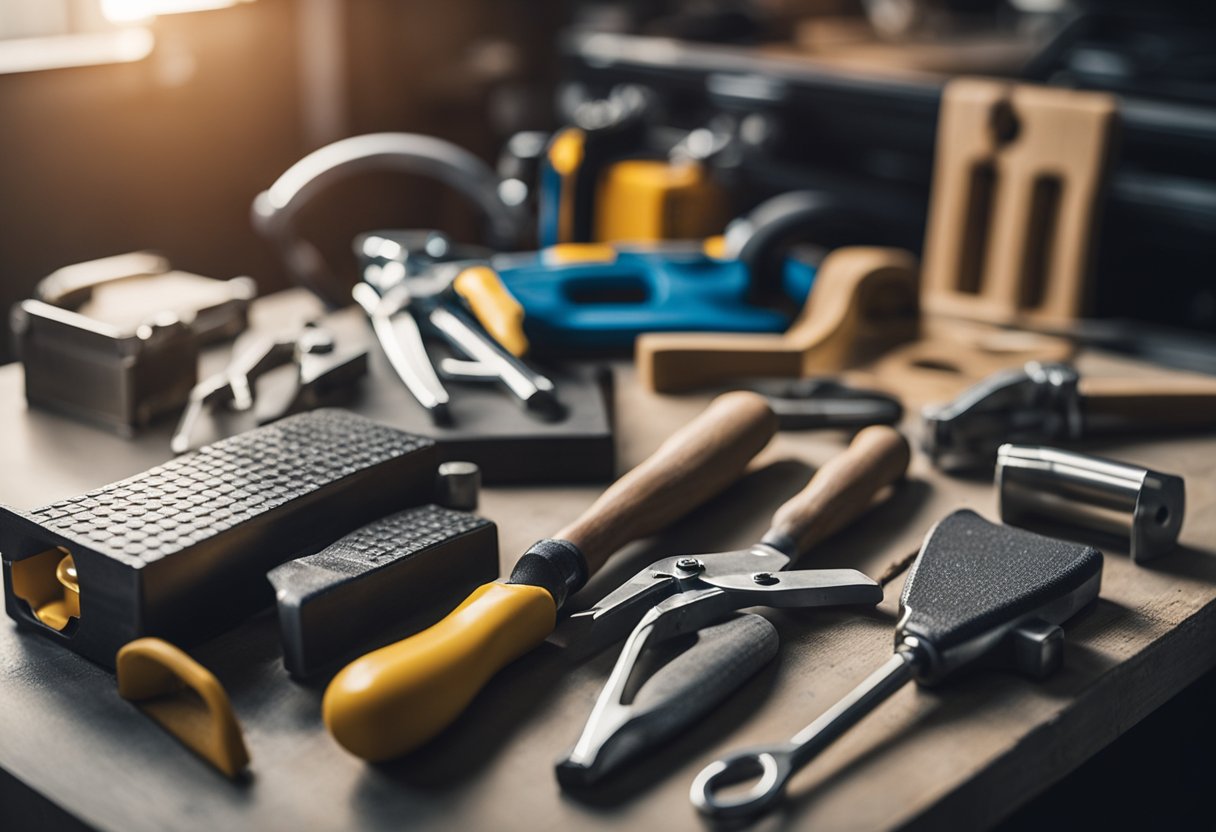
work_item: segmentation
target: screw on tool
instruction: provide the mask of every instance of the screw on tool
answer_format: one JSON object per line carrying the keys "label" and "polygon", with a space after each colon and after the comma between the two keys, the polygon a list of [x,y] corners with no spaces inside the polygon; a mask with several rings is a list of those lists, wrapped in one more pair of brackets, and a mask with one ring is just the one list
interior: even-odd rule
{"label": "screw on tool", "polygon": [[[614,640],[633,628],[575,746],[554,768],[559,781],[565,788],[584,789],[699,719],[764,666],[778,651],[778,636],[771,624],[758,615],[733,615],[738,610],[753,606],[800,608],[880,603],[883,591],[872,579],[852,569],[786,570],[792,563],[867,510],[879,494],[904,476],[910,455],[905,438],[889,426],[872,426],[859,433],[848,449],[820,468],[805,488],[778,509],[762,541],[746,550],[699,555],[697,572],[683,575],[668,567],[692,558],[670,558],[653,564],[589,610],[571,617],[568,623],[583,626],[582,649]],[[643,655],[652,645],[696,633],[696,641],[642,682]],[[652,580],[657,574],[668,578],[660,584]]]}
{"label": "screw on tool", "polygon": [[[1103,558],[1098,550],[991,523],[964,509],[945,518],[928,534],[904,586],[894,655],[839,702],[785,743],[742,751],[713,762],[694,779],[689,798],[700,813],[719,819],[751,817],[767,811],[782,797],[789,778],[849,728],[912,679],[930,686],[1008,644],[1010,662],[1019,670],[1039,678],[1056,669],[1061,661],[1062,624],[1098,597]],[[737,798],[724,796],[724,789],[753,781],[753,786]]]}

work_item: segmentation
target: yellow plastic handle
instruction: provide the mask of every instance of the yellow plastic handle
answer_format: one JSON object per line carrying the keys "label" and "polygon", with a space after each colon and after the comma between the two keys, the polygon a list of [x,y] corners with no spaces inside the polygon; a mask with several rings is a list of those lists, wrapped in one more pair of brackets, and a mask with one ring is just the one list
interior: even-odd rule
{"label": "yellow plastic handle", "polygon": [[488,266],[473,266],[462,271],[453,281],[453,288],[467,303],[475,316],[485,328],[504,348],[517,357],[521,357],[527,352],[529,344],[523,329],[524,308],[507,289],[496,272]]}
{"label": "yellow plastic handle", "polygon": [[541,587],[494,582],[480,586],[459,607],[435,625],[401,641],[372,652],[352,662],[335,676],[325,691],[322,707],[324,721],[333,737],[349,752],[368,761],[381,761],[408,753],[439,733],[459,715],[489,679],[506,664],[542,643],[556,624],[556,605],[552,596]]}

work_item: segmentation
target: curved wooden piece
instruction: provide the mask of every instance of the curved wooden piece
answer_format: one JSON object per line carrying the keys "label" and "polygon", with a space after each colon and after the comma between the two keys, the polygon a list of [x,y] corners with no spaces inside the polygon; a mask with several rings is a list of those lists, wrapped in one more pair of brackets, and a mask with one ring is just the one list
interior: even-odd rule
{"label": "curved wooden piece", "polygon": [[784,335],[713,333],[650,333],[637,340],[636,357],[642,385],[657,392],[677,392],[748,377],[798,377],[819,372],[833,372],[869,358],[890,347],[916,337],[919,317],[917,263],[912,254],[900,249],[872,247],[849,247],[834,251],[822,262],[804,309]]}

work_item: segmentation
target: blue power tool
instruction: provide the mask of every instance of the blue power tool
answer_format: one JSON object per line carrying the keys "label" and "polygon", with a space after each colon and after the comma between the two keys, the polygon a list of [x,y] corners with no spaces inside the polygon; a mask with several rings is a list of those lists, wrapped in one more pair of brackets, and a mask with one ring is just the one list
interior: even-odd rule
{"label": "blue power tool", "polygon": [[490,263],[525,311],[525,330],[535,349],[571,348],[579,350],[628,349],[640,333],[674,331],[776,332],[786,329],[808,294],[815,275],[815,266],[794,258],[785,259],[779,279],[777,303],[770,306],[748,303],[753,290],[753,269],[743,259],[719,257],[706,253],[704,246],[675,243],[640,244],[563,244],[534,252],[495,256]]}

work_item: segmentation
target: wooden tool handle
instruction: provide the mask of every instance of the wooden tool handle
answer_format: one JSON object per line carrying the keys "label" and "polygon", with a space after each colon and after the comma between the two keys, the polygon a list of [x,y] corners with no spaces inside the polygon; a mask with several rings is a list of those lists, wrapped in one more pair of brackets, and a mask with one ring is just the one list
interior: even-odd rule
{"label": "wooden tool handle", "polygon": [[887,426],[871,426],[859,432],[846,451],[835,457],[817,471],[805,488],[778,509],[764,541],[777,545],[794,559],[848,524],[865,512],[878,492],[904,477],[910,457],[907,440],[896,430]]}
{"label": "wooden tool handle", "polygon": [[765,399],[758,394],[739,391],[718,396],[702,414],[667,439],[650,457],[611,485],[581,517],[555,535],[578,546],[586,558],[589,574],[593,574],[613,552],[633,540],[653,534],[725,489],[740,476],[750,460],[767,444],[777,429],[777,420]]}
{"label": "wooden tool handle", "polygon": [[1216,428],[1216,379],[1196,378],[1159,379],[1095,378],[1083,376],[1078,383],[1078,391],[1081,395],[1086,431],[1121,430],[1148,431],[1166,428]]}

